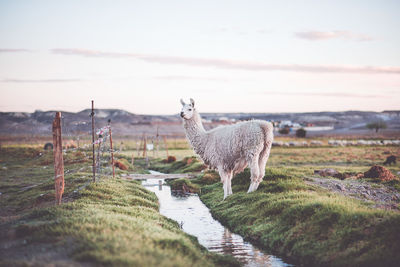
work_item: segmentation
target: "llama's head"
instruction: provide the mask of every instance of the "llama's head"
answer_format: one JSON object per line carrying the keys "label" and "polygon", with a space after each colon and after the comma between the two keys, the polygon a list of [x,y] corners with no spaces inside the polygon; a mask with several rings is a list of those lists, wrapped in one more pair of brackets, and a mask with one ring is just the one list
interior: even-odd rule
{"label": "llama's head", "polygon": [[190,104],[186,104],[182,99],[180,101],[183,107],[182,108],[180,115],[182,118],[188,120],[192,118],[195,110],[194,105],[194,101],[191,97],[190,100]]}

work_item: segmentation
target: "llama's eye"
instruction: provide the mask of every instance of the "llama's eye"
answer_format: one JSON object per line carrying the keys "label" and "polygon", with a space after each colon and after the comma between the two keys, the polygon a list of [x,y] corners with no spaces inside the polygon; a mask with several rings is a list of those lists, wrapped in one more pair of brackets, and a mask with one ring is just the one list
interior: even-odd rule
{"label": "llama's eye", "polygon": [[192,111],[192,109],[189,109],[189,111]]}

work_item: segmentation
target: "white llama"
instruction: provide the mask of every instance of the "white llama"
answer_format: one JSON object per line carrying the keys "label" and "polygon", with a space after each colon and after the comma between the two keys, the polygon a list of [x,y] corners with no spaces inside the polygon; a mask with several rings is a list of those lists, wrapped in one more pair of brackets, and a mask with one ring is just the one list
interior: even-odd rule
{"label": "white llama", "polygon": [[181,98],[181,103],[183,107],[180,114],[183,119],[183,124],[185,131],[187,137],[194,150],[209,167],[217,169],[221,178],[223,184],[224,194],[224,199],[228,196],[232,194],[231,183],[232,177],[236,174],[241,172],[249,165],[251,173],[251,181],[248,193],[256,190],[264,177],[266,164],[269,156],[273,138],[273,125],[267,121],[255,120],[241,122],[231,125],[218,127],[208,131],[204,129],[201,118],[194,106],[194,100],[190,98],[190,104],[186,104]]}

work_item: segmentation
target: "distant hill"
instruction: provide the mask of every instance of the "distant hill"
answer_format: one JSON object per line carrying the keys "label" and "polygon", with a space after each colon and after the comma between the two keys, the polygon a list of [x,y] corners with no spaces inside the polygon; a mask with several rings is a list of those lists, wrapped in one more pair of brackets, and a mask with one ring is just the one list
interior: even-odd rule
{"label": "distant hill", "polygon": [[[336,133],[360,129],[365,129],[365,125],[370,122],[382,120],[387,122],[388,130],[400,131],[400,111],[373,112],[353,111],[347,111],[345,112],[320,112],[298,113],[200,113],[205,121],[205,128],[212,128],[220,124],[224,124],[242,120],[259,119],[271,121],[289,121],[302,124],[310,124],[318,126],[333,126]],[[109,119],[113,126],[113,132],[118,135],[140,135],[144,133],[155,135],[158,128],[160,134],[176,135],[183,136],[183,130],[180,117],[177,115],[143,115],[135,114],[119,109],[95,109],[95,125],[97,129],[106,125]],[[36,111],[32,113],[14,112],[0,112],[0,135],[51,135],[51,125],[56,111]],[[76,113],[68,112],[62,112],[62,122],[63,132],[72,136],[78,134],[84,135],[89,134],[91,127],[90,109],[87,109]]]}

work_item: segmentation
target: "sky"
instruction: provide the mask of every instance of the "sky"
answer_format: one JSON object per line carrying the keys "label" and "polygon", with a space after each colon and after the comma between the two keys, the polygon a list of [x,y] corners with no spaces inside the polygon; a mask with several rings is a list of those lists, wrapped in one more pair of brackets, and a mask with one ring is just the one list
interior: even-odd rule
{"label": "sky", "polygon": [[179,100],[193,98],[199,112],[264,112],[271,113],[361,110],[378,111],[400,109],[400,1],[340,1],[325,1],[209,0],[195,1],[191,0],[95,1],[39,1],[0,0],[0,112],[16,111],[27,112],[38,110],[80,111],[89,108],[93,99],[97,108],[116,108],[139,114],[177,114],[181,108]]}

